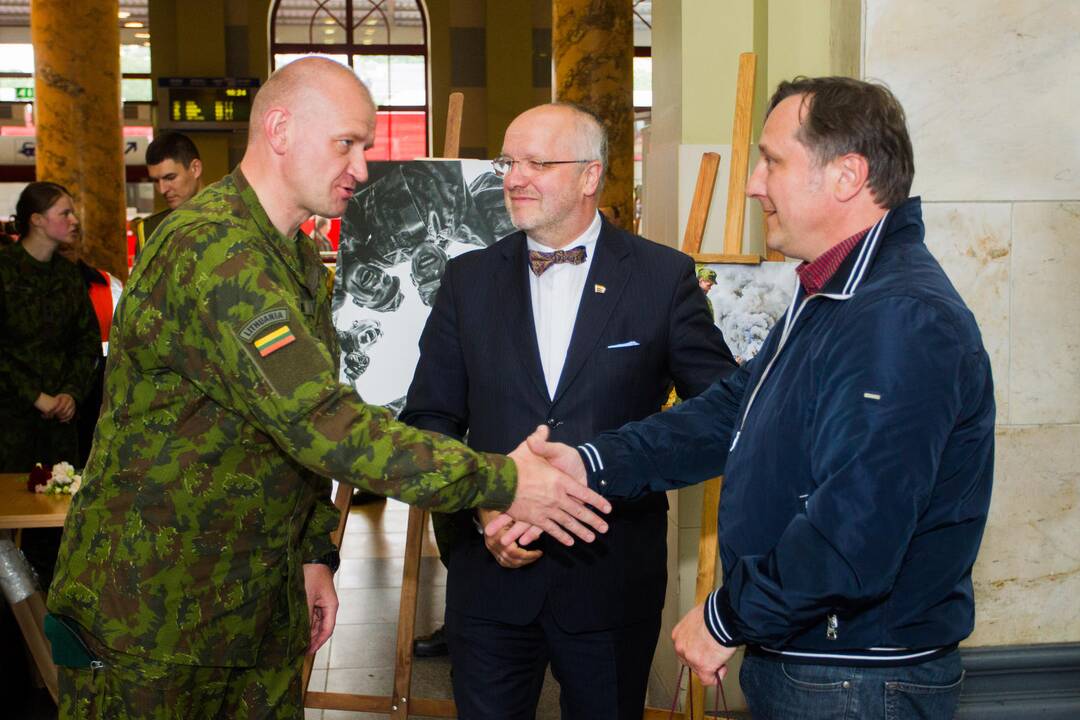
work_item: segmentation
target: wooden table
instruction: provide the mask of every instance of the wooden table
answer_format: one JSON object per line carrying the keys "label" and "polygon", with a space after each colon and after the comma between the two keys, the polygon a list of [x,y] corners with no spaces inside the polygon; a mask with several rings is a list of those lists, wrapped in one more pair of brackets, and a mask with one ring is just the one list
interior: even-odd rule
{"label": "wooden table", "polygon": [[[29,492],[27,488],[27,473],[15,474],[0,474],[0,537],[7,531],[12,531],[16,544],[20,544],[18,534],[22,529],[62,527],[71,502],[71,495],[47,495]],[[53,699],[57,701],[57,670],[51,659],[51,649],[44,635],[42,622],[45,612],[44,599],[39,591],[28,598],[11,606],[15,617],[40,674]]]}
{"label": "wooden table", "polygon": [[62,527],[71,501],[71,495],[47,495],[28,492],[27,487],[27,474],[0,474],[0,529],[12,529]]}

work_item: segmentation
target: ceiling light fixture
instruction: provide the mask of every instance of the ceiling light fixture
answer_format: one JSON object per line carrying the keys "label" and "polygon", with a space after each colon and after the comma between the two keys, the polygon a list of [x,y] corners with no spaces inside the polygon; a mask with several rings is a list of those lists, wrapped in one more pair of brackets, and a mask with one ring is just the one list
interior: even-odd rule
{"label": "ceiling light fixture", "polygon": [[143,28],[144,24],[141,22],[134,21],[132,22],[125,22],[123,26],[126,28]]}

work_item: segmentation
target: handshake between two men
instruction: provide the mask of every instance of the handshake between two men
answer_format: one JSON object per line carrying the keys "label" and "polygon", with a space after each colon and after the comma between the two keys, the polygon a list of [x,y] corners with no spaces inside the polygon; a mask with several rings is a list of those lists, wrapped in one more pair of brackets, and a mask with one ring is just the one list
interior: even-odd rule
{"label": "handshake between two men", "polygon": [[[544,531],[565,545],[573,545],[575,536],[590,543],[595,539],[594,530],[603,533],[608,529],[607,523],[591,507],[604,514],[611,511],[611,504],[600,495],[588,488],[586,474],[575,452],[567,446],[548,442],[548,427],[542,424],[508,456],[515,462],[518,472],[518,484],[513,503],[504,511],[480,511],[486,538],[499,563],[505,567],[520,567],[540,557],[540,550],[527,551],[520,547],[537,540]],[[574,456],[562,453],[563,448]]]}
{"label": "handshake between two men", "polygon": [[[573,545],[572,535],[591,543],[596,537],[586,524],[599,532],[606,532],[609,526],[588,505],[606,514],[611,510],[610,502],[588,488],[585,466],[576,450],[565,444],[548,441],[550,431],[547,425],[541,425],[509,455],[517,465],[519,473],[518,491],[513,504],[505,511],[479,510],[487,546],[502,567],[518,568],[533,562],[542,556],[542,551],[524,549],[546,532],[565,545]],[[533,474],[549,482],[534,489],[531,482]],[[550,481],[551,473],[556,473],[556,481]]]}

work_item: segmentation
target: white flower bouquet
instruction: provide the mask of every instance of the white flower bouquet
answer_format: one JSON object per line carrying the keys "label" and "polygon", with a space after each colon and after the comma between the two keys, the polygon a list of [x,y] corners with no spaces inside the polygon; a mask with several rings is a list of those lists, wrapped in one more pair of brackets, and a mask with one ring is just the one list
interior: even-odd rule
{"label": "white flower bouquet", "polygon": [[[34,492],[42,494],[55,495],[74,495],[81,487],[81,476],[69,462],[61,462],[51,467],[51,472],[38,463],[30,476],[30,484]],[[44,482],[40,481],[46,472],[49,472],[48,478]]]}

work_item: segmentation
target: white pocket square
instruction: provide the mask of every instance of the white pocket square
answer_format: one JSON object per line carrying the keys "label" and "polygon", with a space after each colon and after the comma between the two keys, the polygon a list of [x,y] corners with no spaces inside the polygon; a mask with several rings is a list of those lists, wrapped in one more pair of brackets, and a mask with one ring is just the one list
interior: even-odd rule
{"label": "white pocket square", "polygon": [[639,342],[632,340],[621,343],[609,345],[608,344],[607,349],[615,349],[635,347],[639,346]]}

